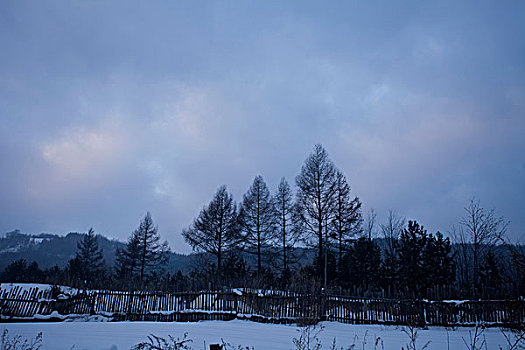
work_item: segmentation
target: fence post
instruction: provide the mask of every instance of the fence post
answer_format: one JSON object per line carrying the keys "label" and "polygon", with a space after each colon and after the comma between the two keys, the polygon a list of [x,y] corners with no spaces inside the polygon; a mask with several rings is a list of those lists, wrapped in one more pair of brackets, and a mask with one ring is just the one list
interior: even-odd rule
{"label": "fence post", "polygon": [[127,320],[131,320],[131,316],[132,304],[134,295],[134,291],[132,290],[129,294],[128,306],[127,309],[126,316]]}
{"label": "fence post", "polygon": [[323,290],[320,296],[321,298],[321,315],[319,315],[319,319],[315,321],[326,321],[327,302],[328,296],[327,292],[324,290]]}
{"label": "fence post", "polygon": [[92,298],[90,308],[90,315],[94,315],[95,313],[95,303],[97,296],[97,292],[95,292],[92,294]]}

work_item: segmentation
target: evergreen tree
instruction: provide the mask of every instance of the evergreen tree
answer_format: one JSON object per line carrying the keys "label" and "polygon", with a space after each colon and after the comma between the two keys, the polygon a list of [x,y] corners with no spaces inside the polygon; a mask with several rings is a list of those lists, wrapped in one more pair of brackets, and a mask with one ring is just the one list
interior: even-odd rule
{"label": "evergreen tree", "polygon": [[354,242],[347,253],[343,258],[340,279],[343,286],[354,286],[362,288],[366,290],[371,286],[378,283],[380,274],[381,258],[381,251],[379,247],[374,241],[370,240],[366,237],[361,237]]}
{"label": "evergreen tree", "polygon": [[78,242],[77,247],[78,250],[75,258],[70,261],[69,266],[70,273],[73,278],[85,282],[90,286],[95,280],[99,280],[103,277],[105,262],[94,231],[91,227],[87,234]]}
{"label": "evergreen tree", "polygon": [[343,173],[339,171],[336,171],[335,184],[335,198],[334,215],[330,223],[331,226],[332,238],[334,238],[337,244],[338,256],[338,264],[341,265],[344,249],[344,247],[351,237],[358,233],[361,230],[362,218],[360,210],[361,208],[361,203],[358,197],[351,199],[350,196],[350,187]]}
{"label": "evergreen tree", "polygon": [[425,246],[427,242],[427,231],[415,221],[408,221],[408,228],[403,230],[400,237],[398,247],[398,262],[400,269],[400,283],[404,286],[411,292],[417,292],[421,290],[422,286],[426,281],[426,277],[425,275],[426,269],[424,265],[423,252]]}
{"label": "evergreen tree", "polygon": [[19,260],[12,261],[3,271],[0,276],[0,282],[28,282],[32,283],[39,282],[44,282],[45,275],[36,262],[29,263],[28,265],[26,259],[17,259]]}
{"label": "evergreen tree", "polygon": [[328,248],[325,255],[319,256],[321,255],[316,254],[312,262],[312,266],[308,270],[315,276],[323,276],[326,267],[326,288],[331,284],[336,281],[337,277],[337,261],[336,254]]}
{"label": "evergreen tree", "polygon": [[380,272],[381,280],[381,284],[385,290],[392,292],[397,291],[399,286],[400,280],[400,270],[399,261],[397,255],[397,241],[393,241],[389,248],[386,249],[384,258],[381,264]]}
{"label": "evergreen tree", "polygon": [[84,267],[81,262],[80,258],[77,254],[74,258],[70,259],[66,267],[66,274],[68,277],[69,282],[73,285],[87,287],[85,277],[86,273]]}
{"label": "evergreen tree", "polygon": [[239,252],[240,251],[230,251],[226,256],[223,263],[223,276],[225,280],[232,284],[246,285],[246,279],[248,275],[249,269],[245,260]]}
{"label": "evergreen tree", "polygon": [[485,255],[484,260],[480,268],[480,276],[482,284],[485,288],[495,289],[500,288],[504,281],[503,276],[502,269],[499,262],[497,256],[490,249]]}
{"label": "evergreen tree", "polygon": [[222,262],[224,253],[234,248],[238,248],[240,240],[238,217],[236,205],[231,194],[227,192],[226,186],[222,185],[217,191],[209,205],[204,207],[192,224],[189,228],[183,230],[182,234],[186,241],[196,250],[210,253],[216,257],[218,270],[222,272]]}
{"label": "evergreen tree", "polygon": [[263,258],[267,258],[271,253],[271,244],[275,233],[274,208],[270,193],[265,182],[261,176],[256,176],[248,192],[244,195],[239,214],[239,221],[241,225],[243,247],[251,254],[255,254],[257,258],[257,272],[261,274]]}
{"label": "evergreen tree", "polygon": [[442,286],[452,284],[455,278],[455,267],[454,258],[449,238],[444,238],[442,234],[438,231],[434,237],[433,233],[428,235],[423,252],[423,267],[427,288],[436,285]]}
{"label": "evergreen tree", "polygon": [[[408,226],[401,234],[399,240],[395,246],[395,254],[396,259],[393,263],[397,270],[398,274],[393,279],[400,283],[400,287],[406,287],[408,291],[414,293],[425,294],[427,288],[438,285],[442,286],[450,284],[455,280],[455,270],[454,257],[452,253],[449,239],[444,237],[439,231],[436,235],[428,234],[426,230],[415,221],[409,221]],[[394,258],[387,255],[387,259]]]}

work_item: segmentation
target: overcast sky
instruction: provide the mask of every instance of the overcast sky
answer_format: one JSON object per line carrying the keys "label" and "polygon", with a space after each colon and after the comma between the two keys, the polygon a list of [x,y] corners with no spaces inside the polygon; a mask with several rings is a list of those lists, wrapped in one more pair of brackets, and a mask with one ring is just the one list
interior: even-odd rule
{"label": "overcast sky", "polygon": [[316,143],[322,143],[337,166],[346,174],[354,194],[360,197],[366,209],[375,208],[382,222],[390,208],[425,225],[429,230],[446,232],[464,215],[463,209],[473,196],[512,222],[508,230],[513,240],[524,239],[525,220],[525,2],[483,1],[340,1],[236,1],[199,2],[191,1],[0,1],[0,233],[18,229],[28,233],[86,231],[92,225],[98,233],[125,240],[148,210],[175,252],[190,252],[179,232],[188,226],[220,185],[225,183],[239,201],[256,175],[262,174],[273,192],[283,175],[293,186],[300,167]]}

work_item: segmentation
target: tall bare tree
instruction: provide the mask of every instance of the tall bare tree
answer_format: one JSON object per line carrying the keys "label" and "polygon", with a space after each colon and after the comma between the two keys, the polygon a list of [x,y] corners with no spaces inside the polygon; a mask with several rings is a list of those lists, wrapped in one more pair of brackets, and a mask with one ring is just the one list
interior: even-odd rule
{"label": "tall bare tree", "polygon": [[335,197],[334,214],[330,223],[330,225],[332,236],[336,241],[338,253],[338,265],[341,264],[343,256],[345,243],[348,243],[349,239],[359,233],[362,229],[361,202],[358,197],[351,198],[350,195],[351,188],[346,179],[345,175],[340,171],[336,171],[335,182]]}
{"label": "tall bare tree", "polygon": [[334,216],[336,175],[336,168],[332,161],[330,160],[326,151],[321,145],[317,144],[303,165],[300,173],[296,178],[296,184],[298,188],[297,195],[297,203],[299,223],[306,234],[317,240],[318,253],[320,258],[324,257],[325,263],[324,282],[325,288],[327,283],[326,258],[323,243],[328,236],[329,232],[328,224]]}
{"label": "tall bare tree", "polygon": [[364,221],[364,233],[370,241],[372,237],[376,235],[377,229],[377,214],[375,210],[376,209],[371,208],[367,213],[366,217]]}
{"label": "tall bare tree", "polygon": [[[452,233],[455,240],[461,250],[461,255],[465,260],[462,273],[470,284],[473,292],[476,293],[476,290],[479,285],[479,267],[488,247],[496,243],[499,237],[505,235],[508,223],[503,217],[497,217],[494,209],[487,210],[482,207],[479,200],[472,198],[465,209],[465,214],[461,219],[459,225],[454,227]],[[471,272],[468,270],[471,266]]]}
{"label": "tall bare tree", "polygon": [[141,254],[140,241],[138,236],[133,234],[128,238],[125,248],[117,248],[116,255],[116,272],[117,278],[120,278],[126,280],[130,283],[137,279],[139,275],[140,259]]}
{"label": "tall bare tree", "polygon": [[158,227],[155,226],[149,212],[147,213],[137,229],[134,231],[133,235],[138,243],[139,259],[140,275],[139,273],[140,284],[143,285],[146,274],[156,271],[166,263],[168,259],[169,247],[167,241],[160,243],[160,236],[158,232]]}
{"label": "tall bare tree", "polygon": [[[525,290],[525,245],[522,243],[511,243],[506,236],[502,233],[498,235],[498,241],[505,246],[511,257],[514,266],[515,278],[512,278],[512,282],[517,290]],[[525,237],[523,234],[522,237]]]}
{"label": "tall bare tree", "polygon": [[224,253],[233,248],[237,248],[240,241],[239,226],[237,208],[232,196],[227,190],[226,186],[224,185],[218,189],[210,203],[202,209],[198,216],[189,228],[183,230],[182,234],[186,241],[196,250],[206,252],[216,256],[218,270],[222,272],[222,262]]}
{"label": "tall bare tree", "polygon": [[389,210],[386,223],[380,225],[381,231],[385,240],[387,244],[387,252],[394,255],[395,244],[403,230],[405,226],[406,219],[398,214],[394,210]]}
{"label": "tall bare tree", "polygon": [[282,261],[282,270],[283,274],[288,273],[289,265],[291,263],[296,262],[296,257],[293,252],[293,247],[301,240],[300,231],[295,228],[293,224],[294,214],[294,206],[291,188],[283,176],[280,182],[277,191],[273,197],[275,221],[277,225],[277,229],[275,237],[276,245],[280,246]]}
{"label": "tall bare tree", "polygon": [[239,214],[239,221],[241,225],[242,238],[242,243],[247,252],[257,256],[257,272],[261,274],[262,270],[263,257],[266,258],[271,254],[271,247],[276,227],[273,204],[269,190],[262,176],[256,176],[251,186],[243,198]]}

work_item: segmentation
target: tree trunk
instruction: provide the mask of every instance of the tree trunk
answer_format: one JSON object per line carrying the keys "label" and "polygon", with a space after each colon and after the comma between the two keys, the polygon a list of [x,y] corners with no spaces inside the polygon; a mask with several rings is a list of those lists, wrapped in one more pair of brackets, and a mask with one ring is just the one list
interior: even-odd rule
{"label": "tree trunk", "polygon": [[141,289],[143,286],[143,278],[144,274],[145,264],[147,248],[146,242],[147,244],[148,227],[146,227],[144,234],[143,250],[141,262],[141,270],[140,279]]}
{"label": "tree trunk", "polygon": [[257,191],[257,220],[256,224],[257,236],[257,260],[258,258],[257,264],[258,274],[262,273],[261,272],[262,267],[261,258],[261,247],[260,226],[260,199],[259,188]]}

